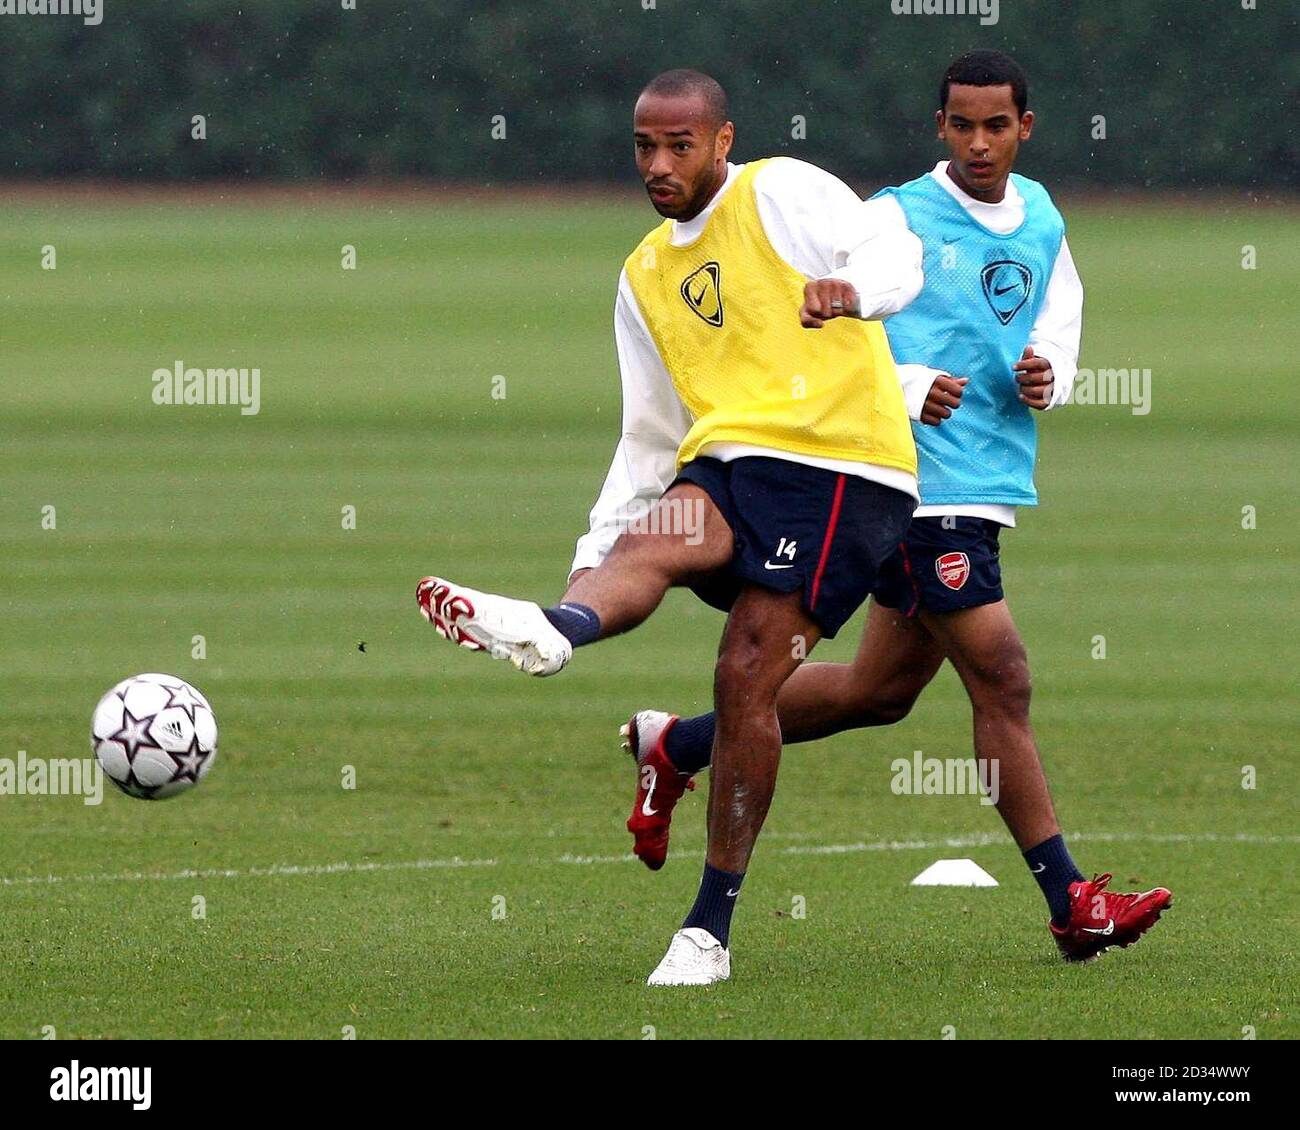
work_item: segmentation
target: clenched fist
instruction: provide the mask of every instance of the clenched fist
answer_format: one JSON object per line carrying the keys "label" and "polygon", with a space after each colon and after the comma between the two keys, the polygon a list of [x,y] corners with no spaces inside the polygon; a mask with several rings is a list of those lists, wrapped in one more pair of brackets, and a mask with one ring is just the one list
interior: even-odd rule
{"label": "clenched fist", "polygon": [[936,426],[949,417],[960,405],[963,391],[970,378],[957,378],[944,374],[936,378],[931,387],[922,408],[920,423]]}
{"label": "clenched fist", "polygon": [[808,282],[805,287],[804,302],[800,310],[801,325],[806,328],[821,328],[826,321],[843,316],[856,316],[859,312],[859,296],[850,283],[835,279],[821,279]]}
{"label": "clenched fist", "polygon": [[1016,381],[1020,386],[1019,399],[1031,408],[1039,410],[1046,409],[1051,399],[1054,383],[1054,375],[1049,361],[1045,358],[1035,356],[1032,346],[1026,346],[1021,359],[1013,365],[1016,375]]}

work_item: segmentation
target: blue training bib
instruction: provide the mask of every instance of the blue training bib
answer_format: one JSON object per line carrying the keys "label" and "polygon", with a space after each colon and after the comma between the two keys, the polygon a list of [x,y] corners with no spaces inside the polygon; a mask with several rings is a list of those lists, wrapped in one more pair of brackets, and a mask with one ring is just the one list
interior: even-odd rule
{"label": "blue training bib", "polygon": [[1033,475],[1036,452],[1036,425],[1031,410],[1020,402],[1013,369],[1030,338],[1064,235],[1065,224],[1043,185],[1013,173],[1011,178],[1026,204],[1022,227],[1003,237],[982,226],[929,174],[876,195],[896,197],[912,230],[923,243],[925,282],[921,293],[908,307],[884,321],[887,335],[898,364],[921,364],[969,379],[959,408],[937,428],[913,422],[923,505],[970,504],[1036,505]]}

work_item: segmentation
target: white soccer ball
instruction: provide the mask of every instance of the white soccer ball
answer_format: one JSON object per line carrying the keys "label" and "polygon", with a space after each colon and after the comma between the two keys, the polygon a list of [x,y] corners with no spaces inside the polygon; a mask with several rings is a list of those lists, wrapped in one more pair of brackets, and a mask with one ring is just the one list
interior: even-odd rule
{"label": "white soccer ball", "polygon": [[217,727],[210,704],[196,688],[178,677],[150,672],[125,679],[102,697],[95,710],[92,722],[92,744],[96,758],[115,785],[132,797],[152,800],[168,798],[193,787],[207,775],[217,755]]}

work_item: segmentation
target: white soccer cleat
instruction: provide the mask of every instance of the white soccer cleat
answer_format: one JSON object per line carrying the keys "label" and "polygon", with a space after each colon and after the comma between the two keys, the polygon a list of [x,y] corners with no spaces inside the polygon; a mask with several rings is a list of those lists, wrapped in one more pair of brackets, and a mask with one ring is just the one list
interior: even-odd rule
{"label": "white soccer cleat", "polygon": [[664,957],[646,982],[650,986],[689,985],[707,985],[726,980],[730,977],[730,953],[709,931],[696,927],[687,927],[676,932]]}
{"label": "white soccer cleat", "polygon": [[561,671],[573,655],[572,644],[549,622],[538,604],[480,592],[437,577],[426,577],[418,583],[416,595],[421,614],[432,623],[441,636],[464,647],[488,652],[493,658],[507,660],[516,668],[530,675],[547,676]]}

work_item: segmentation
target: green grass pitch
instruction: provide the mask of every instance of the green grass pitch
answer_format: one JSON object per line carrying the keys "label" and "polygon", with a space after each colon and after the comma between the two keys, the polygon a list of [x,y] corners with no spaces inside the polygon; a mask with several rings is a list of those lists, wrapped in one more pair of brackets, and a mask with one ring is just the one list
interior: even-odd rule
{"label": "green grass pitch", "polygon": [[[620,406],[609,315],[620,261],[654,217],[631,190],[621,203],[440,205],[377,199],[304,205],[56,199],[3,205],[4,389],[0,434],[0,757],[84,757],[93,703],[114,681],[143,670],[181,674],[210,696],[221,728],[221,758],[203,787],[167,803],[143,804],[109,790],[98,808],[73,797],[0,797],[1,1038],[59,1038],[356,1037],[793,1037],[1016,1038],[1295,1038],[1300,894],[1295,773],[1297,594],[1296,401],[1288,392],[1300,215],[1287,209],[1067,204],[1071,242],[1088,290],[1083,365],[1151,369],[1152,411],[1078,405],[1041,420],[1040,507],[1003,539],[1008,590],[1036,672],[1035,722],[1061,817],[1083,869],[1115,872],[1118,887],[1170,885],[1176,905],[1141,945],[1076,969],[1055,960],[1039,895],[994,811],[969,798],[893,796],[889,761],[903,755],[968,756],[969,710],[947,670],[902,725],[787,749],[777,796],[736,916],[733,982],[704,991],[651,991],[642,984],[694,895],[703,844],[703,791],[682,803],[668,867],[654,876],[624,856],[631,767],[617,748],[616,728],[636,707],[707,708],[720,616],[677,593],[642,630],[583,653],[559,679],[534,681],[442,643],[415,613],[413,583],[428,571],[539,600],[556,596],[617,436]],[[261,411],[153,405],[151,373],[176,361],[261,368]],[[910,890],[912,876],[943,856],[971,856],[1001,881],[991,890]],[[818,657],[851,655],[862,615]],[[358,270],[339,269],[344,244],[357,247]],[[45,244],[57,248],[57,270],[40,269]]]}

